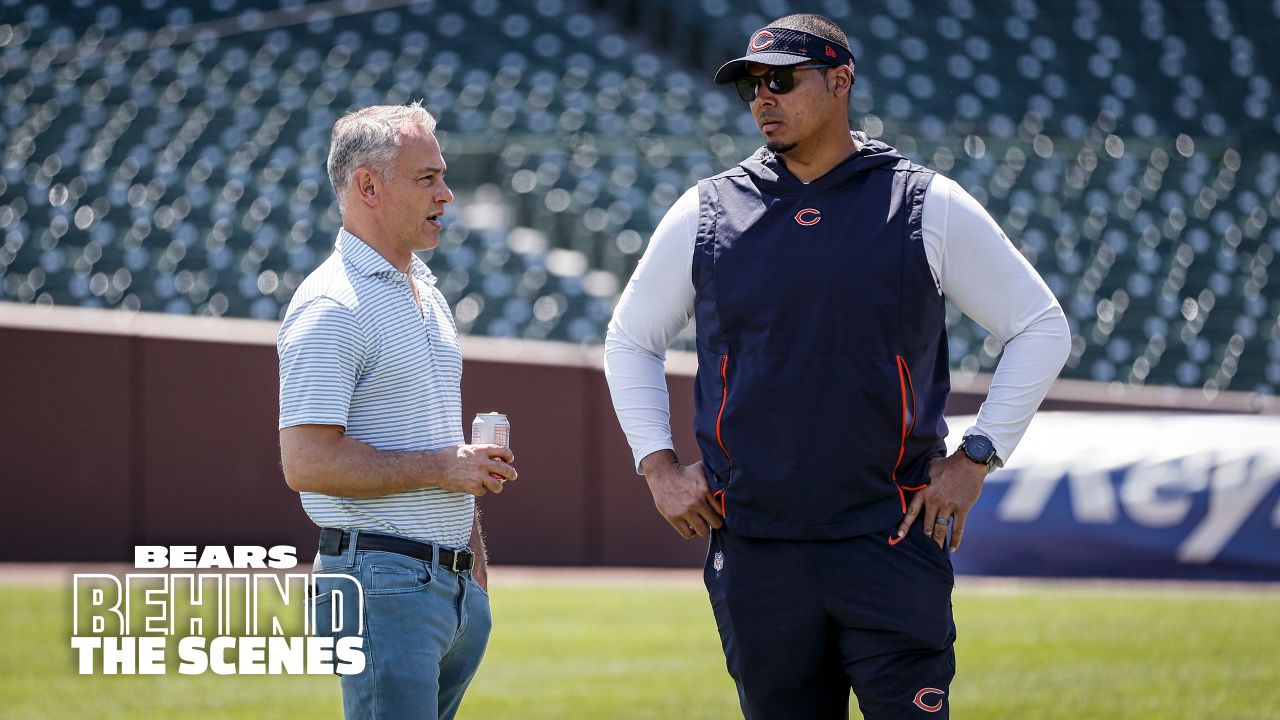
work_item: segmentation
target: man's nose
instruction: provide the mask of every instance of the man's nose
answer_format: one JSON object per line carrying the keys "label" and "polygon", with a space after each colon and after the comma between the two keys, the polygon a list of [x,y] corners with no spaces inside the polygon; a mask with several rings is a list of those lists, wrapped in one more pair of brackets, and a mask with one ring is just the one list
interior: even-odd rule
{"label": "man's nose", "polygon": [[446,204],[450,202],[454,199],[454,195],[448,185],[447,185],[442,178],[438,188],[439,191],[435,200],[441,204]]}
{"label": "man's nose", "polygon": [[757,102],[768,106],[772,106],[776,104],[776,95],[768,89],[767,83],[762,81],[757,83],[756,96],[752,103],[753,107]]}

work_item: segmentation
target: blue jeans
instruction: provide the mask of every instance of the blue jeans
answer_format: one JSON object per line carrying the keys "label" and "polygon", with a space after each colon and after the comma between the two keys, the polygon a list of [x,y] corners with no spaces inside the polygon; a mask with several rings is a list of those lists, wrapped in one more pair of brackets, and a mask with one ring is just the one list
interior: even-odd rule
{"label": "blue jeans", "polygon": [[332,612],[333,589],[350,590],[350,582],[327,578],[316,579],[316,626],[318,635],[337,636],[363,635],[366,664],[363,673],[341,676],[344,712],[346,720],[388,720],[404,718],[447,720],[454,717],[484,654],[491,626],[488,594],[480,588],[469,571],[458,574],[438,565],[395,553],[346,550],[340,555],[317,555],[313,572],[351,575],[359,581],[364,591],[364,630],[359,629],[358,604],[348,593],[338,612],[343,622],[337,633],[333,633]]}

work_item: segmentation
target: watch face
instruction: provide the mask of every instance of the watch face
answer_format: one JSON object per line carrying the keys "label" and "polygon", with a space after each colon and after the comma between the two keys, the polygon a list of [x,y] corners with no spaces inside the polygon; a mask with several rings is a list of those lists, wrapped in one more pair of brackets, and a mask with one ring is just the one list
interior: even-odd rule
{"label": "watch face", "polygon": [[974,461],[985,463],[989,461],[994,452],[994,446],[988,438],[980,435],[971,435],[966,437],[962,446],[967,456]]}

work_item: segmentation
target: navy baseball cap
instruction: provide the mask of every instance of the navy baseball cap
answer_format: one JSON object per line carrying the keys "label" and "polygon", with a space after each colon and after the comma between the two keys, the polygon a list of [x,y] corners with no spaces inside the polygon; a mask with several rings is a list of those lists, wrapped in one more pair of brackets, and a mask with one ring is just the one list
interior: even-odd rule
{"label": "navy baseball cap", "polygon": [[755,32],[749,40],[747,54],[742,57],[728,62],[719,68],[713,80],[718,84],[730,83],[746,74],[746,64],[753,63],[774,66],[792,65],[808,61],[817,61],[836,67],[844,65],[854,66],[854,58],[851,51],[839,44],[802,31],[786,28],[766,27]]}

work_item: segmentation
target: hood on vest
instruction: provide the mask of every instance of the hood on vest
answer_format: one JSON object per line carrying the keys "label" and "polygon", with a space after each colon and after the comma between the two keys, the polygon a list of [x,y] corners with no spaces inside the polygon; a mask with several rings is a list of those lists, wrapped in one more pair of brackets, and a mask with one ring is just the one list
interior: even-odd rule
{"label": "hood on vest", "polygon": [[883,166],[895,164],[906,159],[894,148],[880,141],[869,138],[859,130],[850,133],[860,146],[857,151],[825,174],[809,183],[802,182],[790,172],[777,154],[765,147],[761,147],[751,156],[740,163],[740,167],[753,178],[760,189],[773,194],[783,194],[821,190],[841,185],[862,174]]}

